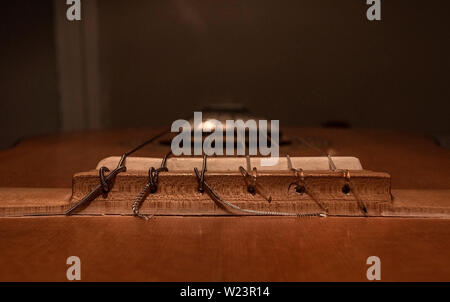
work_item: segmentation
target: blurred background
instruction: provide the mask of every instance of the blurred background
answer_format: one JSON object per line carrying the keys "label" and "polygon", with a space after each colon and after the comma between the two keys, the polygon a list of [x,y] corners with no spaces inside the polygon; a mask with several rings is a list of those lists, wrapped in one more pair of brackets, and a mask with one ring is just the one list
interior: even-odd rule
{"label": "blurred background", "polygon": [[85,0],[81,2],[81,21],[67,21],[65,0],[16,0],[2,2],[0,34],[0,148],[9,147],[21,139],[40,134],[108,128],[166,126],[209,103],[240,102],[257,115],[280,120],[280,125],[323,126],[402,130],[431,134],[450,134],[450,90],[449,73],[450,34],[449,1],[382,0],[382,21],[367,21],[365,0],[214,0],[168,0],[162,1],[126,0]]}

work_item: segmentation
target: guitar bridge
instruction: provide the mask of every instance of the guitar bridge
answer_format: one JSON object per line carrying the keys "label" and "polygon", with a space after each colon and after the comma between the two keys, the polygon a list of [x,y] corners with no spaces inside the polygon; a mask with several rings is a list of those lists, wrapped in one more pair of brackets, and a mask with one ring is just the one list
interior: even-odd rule
{"label": "guitar bridge", "polygon": [[[390,188],[390,174],[364,170],[356,157],[279,157],[277,165],[266,167],[260,164],[261,157],[212,157],[203,159],[198,157],[173,157],[167,159],[165,163],[167,170],[159,173],[155,192],[147,192],[140,202],[139,207],[140,214],[177,215],[266,215],[280,213],[295,216],[329,215],[358,216],[379,216],[383,207],[388,207],[392,203]],[[133,202],[149,182],[149,168],[160,166],[162,158],[128,157],[126,161],[127,171],[118,174],[110,191],[96,199],[77,214],[99,214],[132,215]],[[71,200],[72,205],[76,204],[99,184],[99,170],[104,167],[111,171],[118,165],[121,157],[110,157],[100,161],[95,170],[75,174],[73,178],[73,192]],[[202,171],[203,180],[214,193],[199,191],[199,182],[194,169]],[[249,175],[243,175],[241,168]],[[210,195],[218,195],[219,200]]]}

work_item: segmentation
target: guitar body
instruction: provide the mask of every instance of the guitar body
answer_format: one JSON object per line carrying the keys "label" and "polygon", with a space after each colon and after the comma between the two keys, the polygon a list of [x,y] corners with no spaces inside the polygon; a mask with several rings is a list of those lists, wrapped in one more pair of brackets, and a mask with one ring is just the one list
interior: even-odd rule
{"label": "guitar body", "polygon": [[[374,190],[362,195],[366,201],[381,186],[384,193],[368,207],[368,215],[362,215],[355,201],[348,197],[345,204],[331,198],[326,202],[337,210],[326,217],[293,217],[238,215],[223,212],[205,195],[189,199],[182,198],[197,184],[194,173],[186,174],[184,180],[173,174],[161,175],[161,191],[165,182],[171,184],[170,198],[149,197],[143,204],[143,213],[155,215],[150,221],[133,217],[129,206],[139,187],[145,184],[145,174],[123,175],[118,178],[115,191],[92,201],[89,206],[71,216],[64,216],[65,210],[76,202],[98,182],[97,162],[112,155],[119,156],[138,143],[155,134],[157,129],[136,129],[73,133],[33,138],[23,141],[14,147],[0,152],[0,233],[0,281],[66,281],[66,258],[75,255],[81,259],[83,281],[367,281],[367,257],[376,256],[381,260],[381,281],[450,281],[450,151],[437,145],[430,139],[421,135],[388,131],[305,128],[283,128],[283,137],[287,142],[280,147],[280,157],[320,156],[296,141],[294,137],[304,137],[327,149],[334,156],[352,156],[360,160],[364,170],[375,174],[359,173],[367,179],[376,176],[378,184],[360,185],[360,191],[373,185]],[[276,177],[262,174],[260,179],[265,188],[274,198],[271,204],[259,199],[261,206],[272,210],[276,202],[289,201],[281,206],[283,210],[315,209],[316,203],[300,203],[284,189],[293,176],[284,172]],[[220,177],[211,172],[205,176],[229,200],[251,208],[254,197],[239,188],[246,185],[237,173],[227,175],[230,185],[221,185]],[[137,152],[138,157],[162,158],[169,148],[163,139]],[[327,183],[319,180],[316,188],[327,192]],[[133,181],[132,195],[124,184]],[[200,200],[203,206],[195,208],[196,200]]]}

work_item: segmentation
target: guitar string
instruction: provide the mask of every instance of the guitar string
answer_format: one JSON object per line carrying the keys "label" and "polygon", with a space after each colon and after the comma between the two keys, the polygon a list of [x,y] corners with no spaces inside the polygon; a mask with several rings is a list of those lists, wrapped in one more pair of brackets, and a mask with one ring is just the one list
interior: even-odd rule
{"label": "guitar string", "polygon": [[268,211],[264,211],[254,210],[242,208],[238,206],[226,201],[218,195],[218,193],[209,185],[201,174],[204,174],[204,172],[200,173],[197,168],[193,168],[199,183],[203,177],[203,184],[204,188],[206,188],[208,193],[210,193],[211,198],[216,200],[225,205],[236,210],[247,213],[260,216],[282,216],[305,217],[313,217],[315,216],[324,217],[327,215],[323,213],[292,213],[286,212]]}
{"label": "guitar string", "polygon": [[140,214],[139,211],[140,207],[150,193],[154,194],[157,192],[158,182],[158,177],[160,172],[167,172],[168,170],[166,166],[166,163],[169,156],[172,155],[172,151],[169,151],[163,158],[161,165],[159,169],[156,169],[152,166],[149,171],[149,180],[143,188],[133,203],[132,208],[134,216],[141,218],[145,218],[146,220],[150,219],[153,215],[148,215]]}
{"label": "guitar string", "polygon": [[[170,130],[165,130],[145,141],[122,155],[116,168],[105,178],[104,173],[110,170],[104,166],[99,169],[100,179],[100,184],[96,187],[82,199],[69,209],[66,213],[66,215],[71,215],[75,210],[88,202],[93,200],[103,193],[108,194],[112,186],[117,175],[122,172],[126,171],[126,165],[125,161],[127,157],[142,148],[169,133],[170,133]],[[138,209],[147,196],[151,186],[149,182],[144,187],[136,199],[132,206],[133,212],[136,216],[141,217],[139,213]],[[327,155],[330,165],[331,171],[336,169],[330,155],[317,147],[311,144],[302,138],[296,138],[309,147]],[[162,167],[164,167],[167,159],[166,155],[163,160]],[[200,183],[204,184],[204,176],[202,173],[202,182]],[[156,172],[156,179],[158,173],[162,171],[161,169]],[[362,203],[355,194],[359,204]],[[271,138],[266,136],[272,144]],[[316,200],[313,196],[309,194],[314,200]],[[149,176],[150,180],[153,178]]]}
{"label": "guitar string", "polygon": [[[296,137],[296,139],[311,148],[317,151],[328,158],[329,162],[330,168],[333,171],[339,170],[343,172],[344,174],[344,178],[345,178],[350,189],[348,193],[344,193],[347,194],[347,195],[351,193],[354,197],[360,210],[364,216],[369,216],[368,210],[366,205],[364,201],[360,198],[359,194],[355,188],[355,186],[351,180],[350,178],[350,174],[348,170],[341,169],[337,169],[332,159],[331,155],[318,147],[311,144],[308,141],[301,137]],[[391,195],[391,199],[393,199],[392,193],[390,193]]]}
{"label": "guitar string", "polygon": [[134,148],[123,154],[120,159],[117,166],[108,176],[104,177],[105,167],[101,167],[99,171],[100,175],[100,183],[95,188],[79,201],[68,210],[66,211],[65,215],[70,215],[79,208],[95,199],[102,194],[108,194],[112,187],[115,179],[118,174],[126,171],[126,158],[135,152],[156,140],[170,133],[171,129],[166,129],[147,140]]}

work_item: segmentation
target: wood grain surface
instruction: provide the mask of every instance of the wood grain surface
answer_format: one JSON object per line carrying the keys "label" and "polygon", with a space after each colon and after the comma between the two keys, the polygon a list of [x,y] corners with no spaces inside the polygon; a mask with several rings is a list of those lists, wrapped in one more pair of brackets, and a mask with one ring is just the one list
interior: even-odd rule
{"label": "wood grain surface", "polygon": [[0,281],[66,281],[67,257],[75,255],[81,258],[81,279],[87,281],[366,281],[366,259],[373,255],[381,257],[381,281],[450,281],[450,262],[448,252],[450,248],[450,220],[383,218],[325,218],[233,217],[160,217],[150,221],[141,220],[130,217],[55,217],[51,218],[0,218]]}
{"label": "wood grain surface", "polygon": [[[366,257],[377,256],[381,258],[381,276],[383,281],[450,281],[450,219],[394,218],[361,218],[337,217],[315,218],[259,217],[193,217],[159,216],[149,221],[128,217],[113,216],[103,217],[49,217],[0,218],[0,281],[66,281],[66,258],[73,255],[80,257],[82,262],[82,280],[89,281],[366,281]],[[439,213],[440,201],[449,202],[450,182],[450,151],[435,145],[432,140],[420,135],[387,131],[283,128],[284,135],[292,137],[296,135],[327,141],[332,154],[359,157],[365,169],[390,173],[397,209],[405,212],[410,204],[421,208],[425,195],[435,213]],[[112,155],[119,155],[151,135],[156,131],[142,129],[138,130],[117,130],[56,135],[25,140],[13,148],[0,151],[0,183],[2,200],[19,201],[25,199],[27,194],[38,194],[39,201],[47,200],[52,207],[69,197],[73,173],[91,170],[100,159]],[[299,145],[282,146],[281,153],[293,156],[319,155]],[[135,155],[141,156],[160,156],[167,151],[167,146],[158,144]],[[29,187],[17,193],[17,187]]]}

